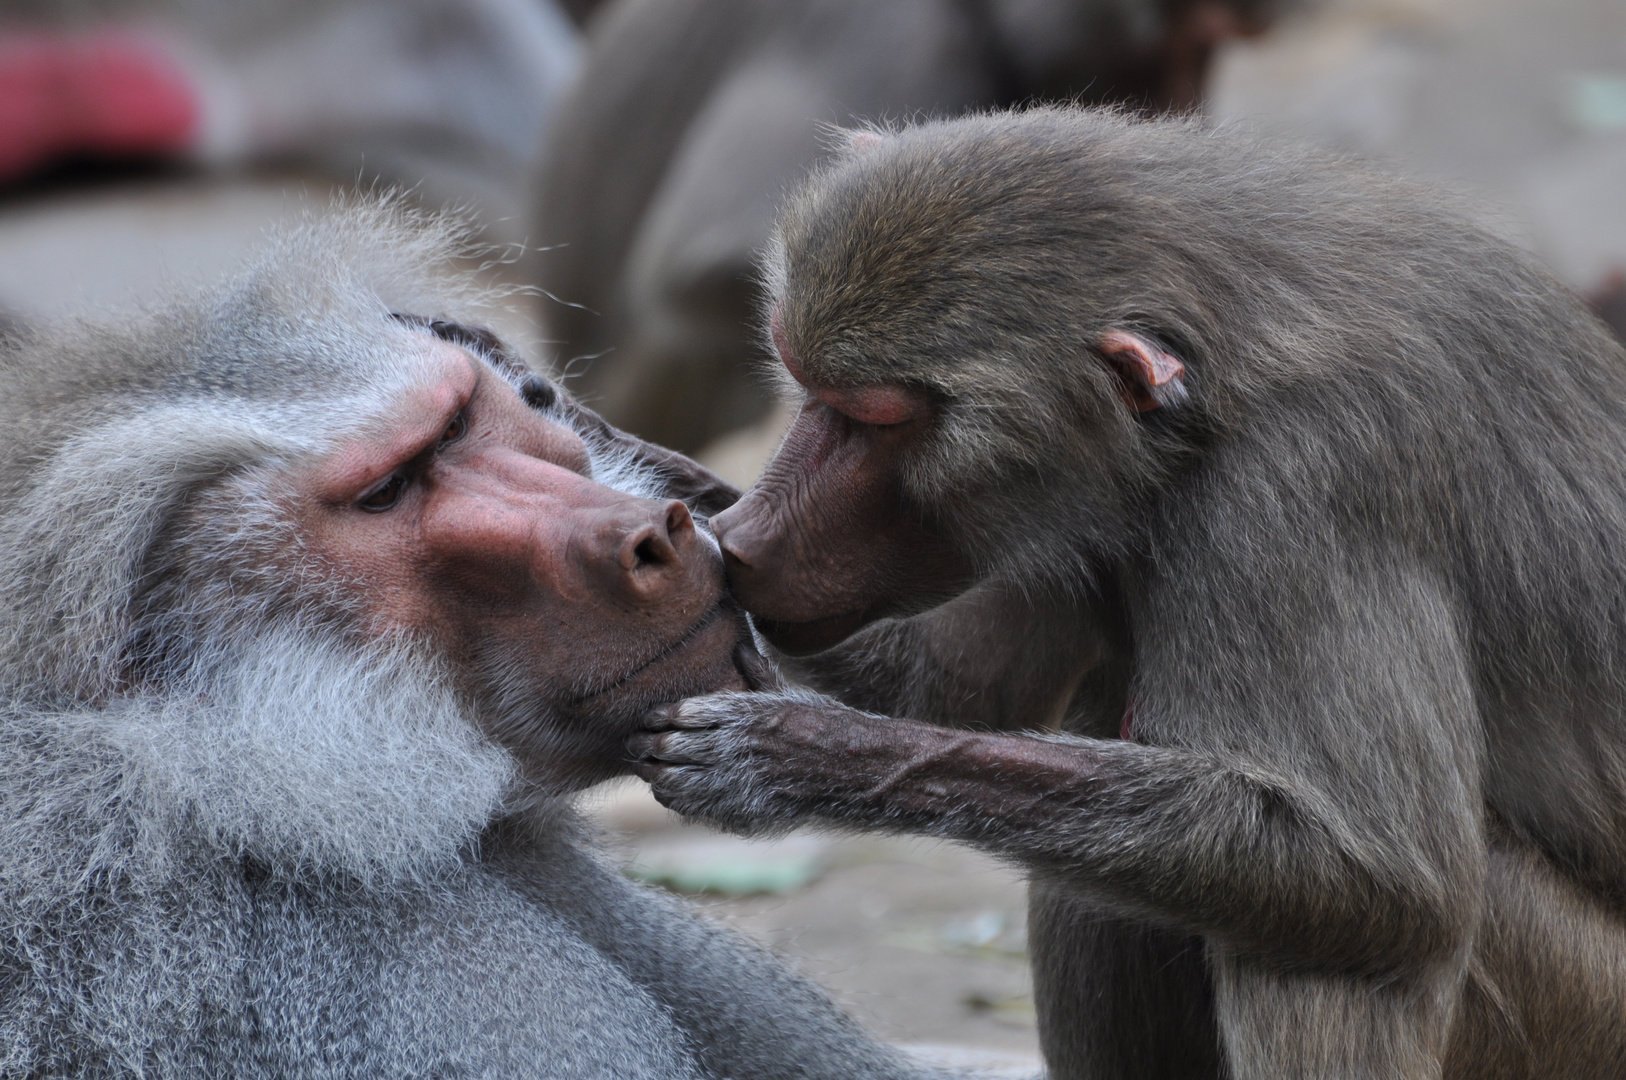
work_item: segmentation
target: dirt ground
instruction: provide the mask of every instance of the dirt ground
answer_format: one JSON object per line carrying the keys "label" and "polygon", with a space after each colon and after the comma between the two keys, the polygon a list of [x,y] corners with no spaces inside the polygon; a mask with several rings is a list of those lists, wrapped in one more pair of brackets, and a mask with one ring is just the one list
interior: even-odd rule
{"label": "dirt ground", "polygon": [[[1210,112],[1217,120],[1281,128],[1324,143],[1383,158],[1485,200],[1487,218],[1536,251],[1576,288],[1589,289],[1612,267],[1626,266],[1626,4],[1614,0],[1334,0],[1269,37],[1231,49],[1219,60]],[[970,1048],[1021,1073],[1037,1066],[1037,1039],[1024,951],[1025,903],[1020,875],[988,858],[948,844],[797,834],[776,843],[751,843],[684,826],[654,804],[639,785],[625,784],[586,795],[584,805],[630,873],[690,893],[701,907],[787,955],[883,1036],[903,1043]],[[232,268],[267,226],[322,207],[329,195],[324,181],[230,177],[165,181],[44,196],[0,206],[0,312],[37,319],[71,308],[143,302],[176,283],[212,279]],[[738,482],[749,482],[771,448],[777,428],[771,423],[728,439],[705,456]],[[545,357],[542,332],[520,305],[492,315],[500,330]]]}
{"label": "dirt ground", "polygon": [[763,941],[831,991],[860,1020],[885,1038],[918,1047],[975,1048],[985,1052],[978,1063],[1003,1065],[1018,1076],[1037,1068],[1037,1037],[1025,951],[1025,888],[1019,872],[959,846],[915,839],[799,833],[778,841],[750,841],[685,824],[653,801],[644,785],[625,781],[587,794],[582,807],[603,827],[611,851],[634,876],[681,890],[707,913]]}

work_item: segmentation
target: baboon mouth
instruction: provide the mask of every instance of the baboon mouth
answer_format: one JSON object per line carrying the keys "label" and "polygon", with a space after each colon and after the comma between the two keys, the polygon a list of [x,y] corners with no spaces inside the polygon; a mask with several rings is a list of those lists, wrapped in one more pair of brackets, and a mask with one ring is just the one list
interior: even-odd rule
{"label": "baboon mouth", "polygon": [[801,656],[820,652],[841,642],[863,627],[868,620],[864,611],[855,611],[803,622],[776,621],[753,615],[753,621],[757,629],[777,650],[791,656]]}
{"label": "baboon mouth", "polygon": [[622,688],[639,677],[686,648],[715,624],[725,613],[725,603],[720,599],[699,619],[675,639],[646,660],[629,670],[607,682],[569,700],[570,708],[578,708]]}

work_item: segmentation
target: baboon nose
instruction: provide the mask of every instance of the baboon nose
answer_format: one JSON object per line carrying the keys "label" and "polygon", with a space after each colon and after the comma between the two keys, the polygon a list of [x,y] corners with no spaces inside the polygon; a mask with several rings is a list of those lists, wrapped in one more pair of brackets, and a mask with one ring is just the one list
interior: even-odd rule
{"label": "baboon nose", "polygon": [[619,529],[610,562],[620,587],[638,599],[653,602],[665,601],[674,590],[689,582],[689,558],[695,546],[695,526],[686,505],[676,500],[661,504],[656,504]]}
{"label": "baboon nose", "polygon": [[758,547],[752,541],[748,530],[738,530],[731,537],[719,537],[719,546],[726,576],[732,590],[738,595],[751,592],[757,584],[755,566],[759,556]]}
{"label": "baboon nose", "polygon": [[750,568],[749,562],[728,545],[720,542],[720,549],[726,572],[733,575]]}
{"label": "baboon nose", "polygon": [[740,528],[742,515],[738,513],[739,503],[711,518],[710,524],[719,546],[726,567],[731,576],[742,569],[749,569],[752,563],[750,532],[749,528]]}
{"label": "baboon nose", "polygon": [[771,506],[754,492],[749,492],[728,511],[711,519],[711,524],[718,541],[730,590],[747,610],[754,610],[753,604],[762,600],[765,591],[771,592],[783,563],[779,535],[773,528],[775,523]]}
{"label": "baboon nose", "polygon": [[657,569],[676,564],[682,559],[677,546],[692,536],[694,525],[688,509],[682,502],[673,501],[660,508],[653,520],[632,529],[623,537],[617,560],[624,571],[635,573],[647,569]]}

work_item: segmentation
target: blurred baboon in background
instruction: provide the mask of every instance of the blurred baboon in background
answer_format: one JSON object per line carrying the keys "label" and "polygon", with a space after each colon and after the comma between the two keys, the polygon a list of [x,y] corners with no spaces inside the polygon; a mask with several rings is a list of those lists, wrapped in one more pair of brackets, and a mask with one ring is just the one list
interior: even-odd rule
{"label": "blurred baboon in background", "polygon": [[1216,44],[1259,29],[1296,0],[752,0],[618,0],[595,13],[586,68],[555,114],[535,231],[534,278],[548,294],[543,318],[566,361],[583,358],[577,387],[611,422],[678,449],[690,450],[765,413],[769,396],[751,379],[753,270],[780,196],[821,155],[821,124],[925,113],[942,116],[1033,99],[1077,98],[1087,103],[1117,102],[1152,111],[1191,109],[1199,104],[1208,62]]}
{"label": "blurred baboon in background", "polygon": [[602,0],[558,0],[558,6],[579,26],[585,25],[603,5]]}

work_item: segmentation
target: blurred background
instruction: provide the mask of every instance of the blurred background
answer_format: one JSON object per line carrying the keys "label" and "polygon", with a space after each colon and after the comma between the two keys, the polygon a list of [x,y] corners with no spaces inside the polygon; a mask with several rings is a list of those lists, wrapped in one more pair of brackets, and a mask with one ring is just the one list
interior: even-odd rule
{"label": "blurred background", "polygon": [[[1489,226],[1531,249],[1626,336],[1626,3],[1616,0],[516,0],[0,0],[0,321],[42,321],[72,309],[139,306],[171,288],[228,274],[269,225],[323,211],[336,191],[400,186],[428,205],[456,207],[478,217],[493,254],[470,269],[520,290],[489,312],[492,325],[618,424],[693,454],[742,485],[754,478],[787,420],[758,379],[753,267],[780,198],[828,147],[831,126],[1062,99],[1199,113],[1210,124],[1259,126],[1381,161],[1474,198]],[[679,825],[637,785],[617,784],[583,797],[628,873],[682,892],[791,957],[887,1038],[1018,1066],[1037,1060],[1024,950],[1024,895],[1019,875],[967,850],[915,841],[799,834],[768,845]]]}

